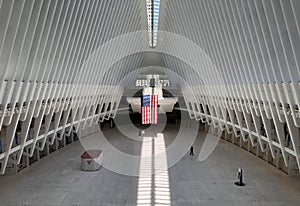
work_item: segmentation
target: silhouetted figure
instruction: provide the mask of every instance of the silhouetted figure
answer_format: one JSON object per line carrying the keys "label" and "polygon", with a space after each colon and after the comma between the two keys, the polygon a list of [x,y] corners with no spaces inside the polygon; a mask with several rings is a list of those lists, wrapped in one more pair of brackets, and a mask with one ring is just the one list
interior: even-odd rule
{"label": "silhouetted figure", "polygon": [[234,185],[240,186],[244,186],[245,184],[243,181],[243,169],[242,168],[238,168],[238,175],[237,173],[238,181],[234,183],[236,184]]}
{"label": "silhouetted figure", "polygon": [[285,139],[287,142],[286,143],[286,147],[289,147],[290,143],[291,140],[290,135],[288,132],[285,138]]}
{"label": "silhouetted figure", "polygon": [[261,134],[262,136],[266,136],[265,130],[263,124],[261,124]]}
{"label": "silhouetted figure", "polygon": [[193,155],[194,157],[193,146],[191,146],[190,151],[190,155]]}
{"label": "silhouetted figure", "polygon": [[284,130],[285,134],[285,137],[286,147],[289,147],[291,138],[290,135],[289,130],[287,125],[285,124]]}
{"label": "silhouetted figure", "polygon": [[2,141],[0,136],[0,155],[2,152]]}

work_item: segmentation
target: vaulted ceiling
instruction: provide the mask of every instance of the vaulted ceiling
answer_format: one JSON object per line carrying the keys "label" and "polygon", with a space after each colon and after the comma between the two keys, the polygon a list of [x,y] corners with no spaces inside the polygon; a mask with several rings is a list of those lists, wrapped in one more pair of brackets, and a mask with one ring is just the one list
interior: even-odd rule
{"label": "vaulted ceiling", "polygon": [[[64,113],[68,116],[72,110],[76,117],[67,126],[77,125],[89,118],[98,120],[107,113],[114,116],[124,90],[134,86],[136,79],[147,74],[160,74],[171,81],[171,85],[181,90],[191,118],[204,121],[237,134],[241,131],[244,140],[249,138],[253,146],[257,142],[262,149],[267,145],[274,159],[276,151],[282,155],[286,164],[288,155],[292,156],[299,166],[300,88],[300,0],[161,0],[160,5],[158,39],[156,48],[149,47],[146,0],[0,0],[0,97],[1,111],[0,128],[7,127],[5,153],[0,153],[0,159],[3,163],[1,170],[3,172],[10,154],[23,151],[27,147],[34,149],[36,144],[47,137],[47,132],[42,136],[35,135],[29,138],[26,133],[33,118],[41,119],[45,116],[56,114],[61,117]],[[19,122],[23,122],[22,142],[17,145],[13,144],[13,137]],[[292,137],[291,148],[285,145],[284,127],[288,128]],[[97,110],[97,106],[103,107],[112,104],[111,109],[116,108],[113,112],[104,110],[104,114]],[[265,125],[266,135],[260,136],[260,124]],[[272,140],[273,130],[277,131],[277,140]]]}

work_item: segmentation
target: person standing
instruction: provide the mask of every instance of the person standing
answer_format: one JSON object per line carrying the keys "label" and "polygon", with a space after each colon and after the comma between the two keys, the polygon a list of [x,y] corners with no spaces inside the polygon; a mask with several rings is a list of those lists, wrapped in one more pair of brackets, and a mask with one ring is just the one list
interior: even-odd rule
{"label": "person standing", "polygon": [[2,152],[2,141],[0,136],[0,155]]}
{"label": "person standing", "polygon": [[190,151],[190,155],[194,156],[193,147],[194,146],[191,146]]}

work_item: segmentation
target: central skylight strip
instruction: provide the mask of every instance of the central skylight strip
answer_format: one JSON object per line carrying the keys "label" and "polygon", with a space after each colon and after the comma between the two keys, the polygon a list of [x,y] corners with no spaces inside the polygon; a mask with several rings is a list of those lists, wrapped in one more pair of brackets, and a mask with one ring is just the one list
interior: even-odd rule
{"label": "central skylight strip", "polygon": [[154,48],[155,47],[157,46],[158,30],[159,13],[160,7],[160,0],[146,0],[147,2],[147,8],[148,26],[149,45],[149,46]]}

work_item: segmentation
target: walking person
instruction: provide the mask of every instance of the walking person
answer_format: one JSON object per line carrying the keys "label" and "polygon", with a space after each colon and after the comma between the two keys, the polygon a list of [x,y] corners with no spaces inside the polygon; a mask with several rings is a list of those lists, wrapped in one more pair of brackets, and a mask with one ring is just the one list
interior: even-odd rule
{"label": "walking person", "polygon": [[190,155],[194,156],[193,147],[194,146],[191,146],[190,151]]}
{"label": "walking person", "polygon": [[0,155],[2,152],[2,141],[0,136]]}

